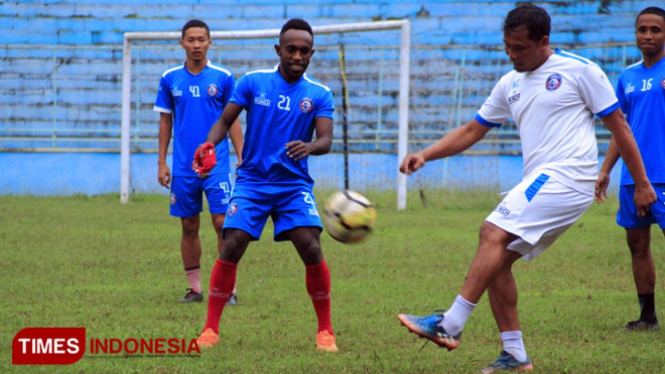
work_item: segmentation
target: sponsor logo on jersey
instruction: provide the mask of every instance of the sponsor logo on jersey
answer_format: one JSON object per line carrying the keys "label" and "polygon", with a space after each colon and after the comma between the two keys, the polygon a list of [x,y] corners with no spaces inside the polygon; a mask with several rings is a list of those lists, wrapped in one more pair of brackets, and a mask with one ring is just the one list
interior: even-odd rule
{"label": "sponsor logo on jersey", "polygon": [[313,108],[313,104],[312,100],[308,98],[303,98],[305,99],[302,99],[299,105],[300,110],[304,113],[309,113],[312,109]]}
{"label": "sponsor logo on jersey", "polygon": [[177,199],[176,200],[176,195],[173,193],[171,193],[170,196],[170,204],[172,205],[176,205]]}
{"label": "sponsor logo on jersey", "polygon": [[512,104],[520,99],[520,93],[517,94],[509,97],[508,100],[509,105]]}
{"label": "sponsor logo on jersey", "polygon": [[265,98],[265,93],[261,93],[259,97],[255,97],[254,99],[254,103],[258,105],[260,105],[268,107],[270,106],[271,100]]}
{"label": "sponsor logo on jersey", "polygon": [[546,81],[546,89],[549,91],[554,91],[561,87],[562,82],[562,78],[560,74],[556,73],[549,76]]}
{"label": "sponsor logo on jersey", "polygon": [[511,215],[510,214],[511,211],[507,208],[503,206],[500,205],[495,208],[495,211],[505,216]]}
{"label": "sponsor logo on jersey", "polygon": [[173,97],[178,97],[182,96],[183,93],[180,89],[179,91],[177,86],[176,86],[172,88],[171,93]]}
{"label": "sponsor logo on jersey", "polygon": [[208,86],[207,91],[208,95],[212,97],[216,96],[219,91],[219,90],[216,84],[213,83]]}
{"label": "sponsor logo on jersey", "polygon": [[630,83],[628,83],[625,89],[625,94],[627,94],[631,93],[635,91],[635,87]]}
{"label": "sponsor logo on jersey", "polygon": [[231,216],[235,214],[238,210],[238,207],[236,203],[232,203],[228,206],[227,215],[227,216]]}

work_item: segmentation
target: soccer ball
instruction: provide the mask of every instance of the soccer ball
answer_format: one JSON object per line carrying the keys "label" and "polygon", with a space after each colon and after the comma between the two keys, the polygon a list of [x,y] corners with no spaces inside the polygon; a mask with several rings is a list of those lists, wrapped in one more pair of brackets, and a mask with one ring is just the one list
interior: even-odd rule
{"label": "soccer ball", "polygon": [[377,216],[376,210],[369,200],[360,193],[348,190],[342,190],[334,193],[325,201],[322,222],[324,227],[330,236],[336,240],[343,243],[351,243],[360,241],[372,230]]}

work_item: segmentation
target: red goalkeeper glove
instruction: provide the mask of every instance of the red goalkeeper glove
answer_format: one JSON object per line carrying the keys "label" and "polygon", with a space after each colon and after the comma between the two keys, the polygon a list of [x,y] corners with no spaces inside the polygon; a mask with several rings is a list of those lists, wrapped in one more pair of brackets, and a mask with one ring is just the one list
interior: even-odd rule
{"label": "red goalkeeper glove", "polygon": [[206,177],[216,164],[216,160],[215,147],[212,143],[207,142],[200,145],[197,149],[194,156],[194,160],[192,164],[192,169],[201,177]]}

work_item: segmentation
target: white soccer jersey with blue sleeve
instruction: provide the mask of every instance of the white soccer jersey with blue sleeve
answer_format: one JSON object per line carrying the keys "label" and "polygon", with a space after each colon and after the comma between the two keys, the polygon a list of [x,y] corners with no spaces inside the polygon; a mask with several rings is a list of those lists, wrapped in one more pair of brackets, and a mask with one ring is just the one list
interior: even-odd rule
{"label": "white soccer jersey with blue sleeve", "polygon": [[[195,151],[199,145],[205,142],[210,129],[219,117],[231,97],[235,84],[234,78],[230,71],[222,67],[208,62],[207,66],[199,74],[194,75],[187,70],[184,64],[168,70],[162,75],[155,104],[153,110],[164,113],[173,113],[173,156],[172,175],[179,176],[198,177],[191,167]],[[229,148],[227,139],[223,139],[215,148],[217,156],[217,164],[210,174],[226,173],[230,172],[229,161]]]}
{"label": "white soccer jersey with blue sleeve", "polygon": [[239,80],[231,102],[241,106],[247,111],[245,138],[242,157],[243,162],[238,170],[236,183],[268,183],[272,186],[302,184],[312,187],[314,182],[308,172],[307,157],[296,162],[287,155],[286,143],[296,140],[311,142],[315,126],[315,119],[319,117],[333,118],[334,106],[332,91],[326,86],[304,74],[297,82],[287,84],[276,67],[272,69],[252,71],[246,74]]}
{"label": "white soccer jersey with blue sleeve", "polygon": [[[645,67],[642,61],[628,67],[621,73],[617,85],[617,95],[622,109],[625,114],[641,153],[647,175],[651,183],[665,183],[665,129],[665,57],[650,68]],[[632,177],[624,164],[622,171],[620,185],[630,185],[634,184]]]}
{"label": "white soccer jersey with blue sleeve", "polygon": [[601,117],[611,113],[619,107],[613,88],[604,72],[594,62],[558,49],[536,71],[522,72],[512,71],[502,77],[476,115],[476,119],[482,124],[488,126],[498,126],[509,117],[513,118],[518,128],[522,146],[524,177],[535,173],[545,173],[565,185],[584,193],[593,194],[595,181],[597,177],[598,154],[594,122],[594,114]]}

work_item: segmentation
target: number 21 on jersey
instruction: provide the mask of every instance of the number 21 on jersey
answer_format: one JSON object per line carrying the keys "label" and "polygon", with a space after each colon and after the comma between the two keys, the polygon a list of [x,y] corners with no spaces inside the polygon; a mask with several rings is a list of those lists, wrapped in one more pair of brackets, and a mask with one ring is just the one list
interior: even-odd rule
{"label": "number 21 on jersey", "polygon": [[279,109],[283,110],[290,111],[290,97],[283,95],[279,95],[279,100],[277,105]]}

